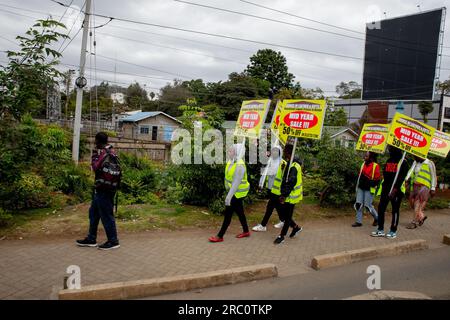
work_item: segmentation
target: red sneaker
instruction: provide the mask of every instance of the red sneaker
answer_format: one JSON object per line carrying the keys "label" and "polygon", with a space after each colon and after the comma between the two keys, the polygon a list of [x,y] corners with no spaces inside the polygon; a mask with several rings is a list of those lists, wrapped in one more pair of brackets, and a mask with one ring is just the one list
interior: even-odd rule
{"label": "red sneaker", "polygon": [[209,238],[209,241],[215,243],[219,242],[223,242],[223,238],[220,238],[216,236],[213,236]]}
{"label": "red sneaker", "polygon": [[250,232],[246,232],[239,234],[235,237],[238,238],[243,238],[248,237],[250,236]]}

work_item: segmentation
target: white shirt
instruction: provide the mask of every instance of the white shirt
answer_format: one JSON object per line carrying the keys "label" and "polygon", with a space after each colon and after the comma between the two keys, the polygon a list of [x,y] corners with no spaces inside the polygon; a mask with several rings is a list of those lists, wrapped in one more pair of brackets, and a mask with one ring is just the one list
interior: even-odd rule
{"label": "white shirt", "polygon": [[437,185],[437,181],[436,170],[434,162],[428,159],[426,159],[421,163],[414,161],[414,162],[406,177],[406,181],[409,180],[412,174],[418,175],[421,169],[422,163],[428,164],[429,168],[430,168],[431,182],[431,191],[435,191]]}

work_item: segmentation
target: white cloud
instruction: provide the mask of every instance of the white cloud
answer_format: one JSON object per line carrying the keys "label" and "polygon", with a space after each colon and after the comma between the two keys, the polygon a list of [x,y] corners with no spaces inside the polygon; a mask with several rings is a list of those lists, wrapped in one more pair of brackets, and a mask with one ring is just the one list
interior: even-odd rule
{"label": "white cloud", "polygon": [[[267,46],[159,28],[113,21],[107,26],[97,29],[97,52],[102,55],[170,72],[167,74],[117,62],[117,71],[125,73],[131,73],[168,78],[175,78],[173,74],[186,75],[210,81],[226,80],[229,73],[243,71],[252,53]],[[362,57],[364,53],[364,41],[357,40],[233,14],[190,5],[169,0],[144,1],[95,0],[95,13],[132,19],[146,22],[279,44],[358,57]],[[319,0],[250,0],[257,3],[294,14],[364,32],[366,22],[370,20],[367,9],[374,6],[389,17],[399,16],[419,12],[415,2],[404,0],[349,0],[343,1]],[[362,61],[273,47],[286,55],[290,70],[304,87],[321,87],[324,91],[332,90],[339,81],[362,80]],[[276,13],[235,0],[188,0],[198,3],[251,14],[364,38],[364,34],[352,33]],[[27,18],[0,11],[0,25],[3,37],[13,40],[16,35],[23,34],[33,21]],[[48,0],[2,0],[3,4],[61,15],[66,9]],[[79,61],[81,32],[64,53],[64,62],[77,65]],[[128,75],[116,74],[117,82],[137,81],[151,87],[162,87],[168,80],[156,80]],[[444,6],[447,0],[430,0],[420,8],[426,10]],[[113,70],[115,62],[97,57],[97,65],[100,69]],[[7,10],[26,15],[44,17],[40,14],[0,6],[0,10]],[[99,71],[97,80],[113,80],[114,75]],[[108,34],[147,42],[153,45],[118,39],[104,34]],[[13,49],[12,44],[0,38],[1,50]],[[450,71],[441,71],[441,80],[449,79]],[[69,14],[68,24],[72,24],[76,15],[73,11]],[[95,18],[96,26],[106,23],[107,19]],[[444,57],[442,66],[449,67],[450,58]],[[197,53],[182,52],[160,46],[172,47]],[[81,7],[83,0],[74,0],[72,4]],[[449,35],[450,22],[446,21],[446,30]],[[231,60],[215,59],[211,55]],[[72,36],[79,29],[76,24]],[[450,48],[443,53],[450,55]],[[131,27],[142,32],[131,31]],[[450,46],[447,35],[446,45]],[[236,50],[218,46],[232,47]]]}

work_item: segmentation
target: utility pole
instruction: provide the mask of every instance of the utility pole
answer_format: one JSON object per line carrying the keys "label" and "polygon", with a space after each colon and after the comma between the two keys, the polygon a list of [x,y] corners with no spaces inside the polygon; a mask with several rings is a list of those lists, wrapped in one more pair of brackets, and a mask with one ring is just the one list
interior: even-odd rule
{"label": "utility pole", "polygon": [[70,97],[69,98],[70,92],[70,86],[72,79],[72,74],[76,71],[71,69],[69,69],[67,74],[66,77],[66,93],[65,112],[65,119],[67,122],[68,118],[68,108]]}
{"label": "utility pole", "polygon": [[86,0],[85,15],[83,23],[83,31],[81,52],[80,59],[80,67],[79,76],[76,81],[77,90],[76,103],[75,117],[74,122],[74,130],[72,152],[72,158],[75,163],[78,163],[79,157],[80,132],[81,128],[82,103],[83,95],[83,89],[86,85],[88,81],[84,77],[86,57],[86,53],[87,41],[89,29],[89,24],[91,9],[91,0]]}

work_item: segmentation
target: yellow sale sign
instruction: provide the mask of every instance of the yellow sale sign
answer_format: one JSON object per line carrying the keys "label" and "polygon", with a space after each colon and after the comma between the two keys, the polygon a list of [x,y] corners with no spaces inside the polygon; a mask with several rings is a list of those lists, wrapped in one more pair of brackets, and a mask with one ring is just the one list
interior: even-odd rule
{"label": "yellow sale sign", "polygon": [[387,145],[387,141],[389,130],[389,124],[380,124],[366,123],[363,127],[356,146],[356,150],[363,151],[368,151],[383,154],[384,153]]}
{"label": "yellow sale sign", "polygon": [[430,148],[429,153],[442,157],[446,158],[450,150],[450,135],[447,134],[443,132],[436,130],[434,135],[432,141]]}
{"label": "yellow sale sign", "polygon": [[281,115],[283,108],[283,102],[279,101],[278,100],[272,119],[271,126],[271,130],[272,134],[276,135],[280,142],[284,145],[285,145],[288,137],[287,135],[281,133],[279,130]]}
{"label": "yellow sale sign", "polygon": [[266,116],[270,106],[270,100],[252,100],[250,101],[243,101],[238,119],[236,125],[234,135],[237,136],[253,138],[259,138],[263,125],[264,125]]}
{"label": "yellow sale sign", "polygon": [[400,113],[396,113],[392,121],[387,143],[411,154],[425,159],[427,157],[432,141],[436,129],[428,125]]}
{"label": "yellow sale sign", "polygon": [[287,100],[283,101],[283,110],[281,116],[279,130],[281,135],[291,136],[301,138],[316,139],[320,139],[325,115],[326,104],[326,100],[306,100],[296,99],[294,100]]}

